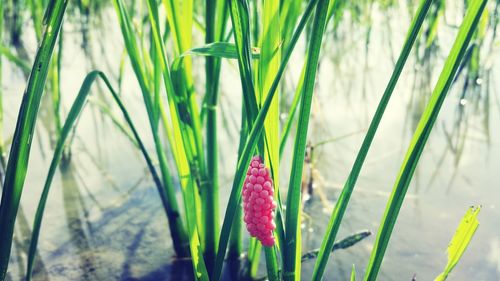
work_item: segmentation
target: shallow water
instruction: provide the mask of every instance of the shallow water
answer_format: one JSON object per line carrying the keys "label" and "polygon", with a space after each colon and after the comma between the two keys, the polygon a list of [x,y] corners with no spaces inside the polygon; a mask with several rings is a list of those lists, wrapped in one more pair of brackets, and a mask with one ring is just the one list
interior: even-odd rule
{"label": "shallow water", "polygon": [[[165,216],[142,157],[137,150],[96,107],[88,106],[79,123],[72,149],[71,164],[58,175],[53,184],[40,239],[38,265],[35,271],[35,280],[175,280],[190,279],[190,265],[184,261],[175,261]],[[379,280],[411,280],[415,274],[418,280],[432,280],[445,267],[447,245],[467,208],[472,205],[483,205],[479,219],[481,224],[469,247],[448,280],[500,280],[500,213],[498,183],[500,179],[500,122],[500,104],[494,77],[500,76],[499,59],[494,50],[481,52],[481,80],[464,90],[463,76],[457,80],[445,102],[418,167],[404,203],[382,266]],[[332,207],[349,172],[367,127],[392,70],[409,23],[406,6],[395,7],[382,11],[376,4],[372,14],[372,24],[353,23],[348,14],[344,17],[336,35],[328,34],[324,44],[309,133],[309,141],[314,146],[313,167],[314,191],[311,199],[305,206],[303,249],[319,248]],[[364,166],[339,233],[339,238],[364,229],[376,232],[413,131],[457,32],[452,26],[460,22],[460,9],[450,4],[446,25],[440,25],[437,44],[429,61],[420,64],[411,56],[395,91]],[[63,102],[67,111],[86,73],[97,67],[116,79],[122,50],[122,41],[113,7],[106,7],[84,37],[77,19],[66,21],[62,83]],[[35,209],[52,153],[51,113],[48,98],[40,113],[42,121],[38,123],[22,203],[8,280],[21,280],[25,268],[25,253]],[[236,160],[240,107],[240,87],[236,63],[224,62],[221,86],[220,150],[222,207],[226,203]],[[373,235],[353,247],[335,252],[328,264],[324,280],[348,280],[353,263],[359,277],[363,275],[375,237]],[[25,78],[16,67],[4,62],[5,121],[7,137],[12,134]],[[153,149],[145,112],[133,72],[127,64],[122,94],[148,147]],[[282,95],[284,108],[290,103],[300,71],[304,46],[303,41],[292,61]],[[281,191],[285,195],[292,155],[284,154],[281,172]],[[36,44],[28,22],[24,39],[28,53],[33,56]],[[303,264],[302,280],[308,280],[314,264],[310,261]],[[196,72],[197,89],[202,92],[204,75]],[[343,136],[340,140],[316,146],[319,142]],[[194,59],[195,66],[202,70],[203,59]],[[88,38],[84,49],[81,38]],[[287,152],[294,143],[289,140]],[[260,274],[266,273],[262,265]]]}

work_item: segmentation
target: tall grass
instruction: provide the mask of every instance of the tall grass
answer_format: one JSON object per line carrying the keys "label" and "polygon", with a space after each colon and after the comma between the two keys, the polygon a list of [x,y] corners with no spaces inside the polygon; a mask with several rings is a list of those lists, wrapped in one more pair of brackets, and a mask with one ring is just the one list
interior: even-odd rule
{"label": "tall grass", "polygon": [[26,89],[24,93],[20,108],[13,139],[13,145],[11,146],[7,165],[5,173],[5,177],[0,205],[0,240],[0,280],[4,280],[7,270],[10,254],[15,221],[27,171],[29,157],[34,130],[41,98],[43,93],[52,54],[60,29],[64,15],[68,2],[67,0],[59,0],[57,1],[51,1],[46,11],[43,21],[45,29],[41,43],[36,55]]}
{"label": "tall grass", "polygon": [[[318,0],[311,0],[295,30],[287,49],[283,54],[282,61],[264,102],[253,124],[242,152],[239,158],[237,168],[234,179],[221,232],[219,247],[215,265],[215,269],[212,275],[212,280],[219,280],[221,272],[229,236],[234,219],[235,209],[239,207],[239,203],[241,199],[241,191],[245,173],[253,152],[257,144],[257,140],[263,129],[263,123],[269,110],[273,98],[293,50],[305,26],[315,7]],[[282,245],[279,241],[284,239],[284,234],[278,234],[278,242]],[[277,229],[280,230],[279,220],[278,218]],[[240,79],[244,81],[243,74]],[[235,37],[239,35],[235,31]],[[242,63],[240,62],[240,68],[242,67]],[[239,8],[236,6],[235,10]],[[240,61],[242,56],[240,55]]]}
{"label": "tall grass", "polygon": [[[36,250],[49,191],[64,150],[91,93],[91,87],[100,77],[113,99],[94,102],[137,147],[146,161],[167,218],[176,257],[190,259],[195,280],[220,280],[226,258],[239,259],[246,251],[247,261],[243,263],[250,278],[256,278],[262,250],[265,255],[267,278],[273,280],[322,280],[331,252],[335,249],[349,247],[368,236],[369,232],[357,233],[335,244],[335,240],[357,180],[381,120],[414,44],[423,38],[432,43],[436,37],[436,31],[443,7],[431,0],[421,0],[410,26],[399,57],[332,214],[320,249],[302,252],[302,212],[301,187],[315,87],[324,39],[330,29],[335,31],[346,9],[356,10],[355,4],[340,0],[281,1],[277,0],[206,0],[201,8],[194,0],[147,0],[140,3],[112,0],[124,45],[124,55],[120,63],[118,82],[120,90],[126,66],[130,63],[146,112],[154,153],[149,151],[134,124],[134,116],[126,107],[104,73],[94,70],[86,76],[68,114],[63,118],[60,108],[63,41],[60,36],[57,55],[52,57],[68,1],[53,0],[48,2],[46,16],[42,20],[43,1],[28,1],[36,35],[42,42],[33,66],[21,107],[6,169],[0,212],[0,280],[4,280],[7,272],[15,220],[26,174],[32,137],[37,115],[48,72],[51,82],[52,104],[56,121],[57,141],[36,213],[28,256],[27,279],[30,280],[35,263]],[[468,10],[428,105],[414,135],[388,203],[366,273],[365,280],[376,280],[393,229],[414,171],[445,97],[454,79],[487,0],[470,0]],[[241,192],[250,160],[255,154],[262,155],[270,169],[275,187],[276,211],[276,246],[263,248],[258,240],[251,238],[247,248],[243,247],[241,204]],[[242,109],[237,161],[231,186],[226,188],[219,181],[219,154],[220,84],[225,80],[221,74],[224,59],[237,63],[241,88]],[[302,37],[306,42],[304,64],[290,109],[286,110],[280,107],[282,80],[295,47]],[[281,160],[289,137],[294,143],[286,200],[280,199]],[[200,93],[192,60],[203,58],[205,83]],[[301,262],[316,258],[312,276],[301,276]],[[230,194],[224,215],[220,216],[219,195],[224,192]],[[111,109],[112,103],[117,105],[127,125],[122,125]],[[202,46],[193,46],[198,30],[202,36]],[[375,1],[359,4],[370,13]],[[279,116],[283,113],[288,116],[281,131]],[[0,46],[1,55],[9,58],[9,50]],[[351,280],[356,280],[356,271],[352,266]],[[144,7],[143,13],[135,11],[136,5]],[[426,33],[421,30],[426,19],[428,24]],[[183,200],[177,201],[177,186]],[[2,112],[0,108],[0,131],[2,127]],[[0,144],[0,155],[5,148]],[[3,1],[0,5],[0,16],[3,8]]]}
{"label": "tall grass", "polygon": [[314,87],[315,83],[321,45],[327,18],[327,13],[330,1],[328,0],[319,0],[316,9],[311,34],[310,42],[308,48],[307,64],[305,69],[303,86],[298,123],[298,130],[295,139],[293,158],[287,197],[287,203],[285,223],[285,242],[283,268],[283,276],[284,280],[300,280],[301,234],[301,190],[302,176],[307,138],[308,125],[309,121]]}
{"label": "tall grass", "polygon": [[[218,147],[218,132],[217,128],[218,112],[219,83],[221,68],[221,59],[211,56],[206,58],[205,69],[205,77],[206,81],[205,90],[205,97],[206,103],[202,105],[206,110],[207,119],[206,124],[207,169],[207,175],[208,183],[206,189],[206,217],[205,222],[207,226],[206,232],[207,236],[205,254],[205,259],[207,260],[208,274],[211,274],[218,244],[218,232],[220,231],[219,212],[219,179],[218,164],[219,160]],[[223,0],[214,1],[208,0],[205,3],[205,44],[223,41],[228,16],[227,7]],[[235,254],[239,254],[237,249]]]}
{"label": "tall grass", "polygon": [[431,132],[447,93],[451,86],[452,82],[478,23],[486,4],[487,0],[475,0],[470,3],[469,8],[460,27],[458,34],[448,56],[430,99],[413,136],[389,200],[378,233],[365,276],[365,280],[376,280],[379,270],[401,207],[416,167],[423,150]]}
{"label": "tall grass", "polygon": [[421,3],[411,24],[402,50],[388,84],[370,124],[353,166],[333,211],[322,244],[320,255],[317,259],[313,273],[313,280],[321,280],[334,242],[344,214],[353,191],[358,177],[378,127],[394,90],[397,82],[416,39],[419,33],[428,10],[433,0],[423,0]]}
{"label": "tall grass", "polygon": [[121,1],[117,0],[114,3],[120,22],[123,37],[128,54],[141,89],[142,95],[148,114],[149,122],[154,141],[160,167],[163,187],[157,187],[168,218],[171,234],[176,252],[180,256],[187,256],[188,239],[188,235],[181,218],[179,209],[174,192],[174,188],[170,171],[167,164],[167,159],[162,147],[158,129],[158,124],[160,116],[159,110],[161,105],[158,98],[153,96],[154,91],[151,90],[152,84],[151,77],[145,73],[152,70],[147,68],[152,66],[142,62],[145,60],[150,62],[152,58],[146,57],[144,59],[142,54],[147,55],[145,51],[139,49],[139,45],[136,40],[131,20],[126,9]]}
{"label": "tall grass", "polygon": [[36,250],[46,204],[54,176],[63,156],[64,149],[68,144],[68,138],[75,129],[78,119],[82,113],[84,108],[87,103],[91,87],[99,77],[105,83],[106,87],[125,118],[126,122],[132,133],[132,139],[141,151],[146,161],[148,167],[157,186],[161,187],[162,185],[160,177],[157,172],[150,155],[147,151],[145,145],[140,137],[129,113],[108,79],[101,71],[93,71],[88,74],[83,82],[79,92],[71,108],[61,129],[48,172],[44,186],[37,209],[33,226],[33,231],[28,254],[27,273],[27,280],[31,280],[32,271],[34,267]]}

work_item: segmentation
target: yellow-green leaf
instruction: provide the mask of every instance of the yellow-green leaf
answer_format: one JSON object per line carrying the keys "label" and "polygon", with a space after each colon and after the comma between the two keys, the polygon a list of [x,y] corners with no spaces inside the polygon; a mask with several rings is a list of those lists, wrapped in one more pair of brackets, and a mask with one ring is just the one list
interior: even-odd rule
{"label": "yellow-green leaf", "polygon": [[480,210],[480,207],[470,207],[466,214],[462,219],[448,247],[448,261],[443,272],[434,280],[437,281],[444,281],[452,270],[456,265],[462,256],[468,246],[478,227],[479,223],[477,216]]}

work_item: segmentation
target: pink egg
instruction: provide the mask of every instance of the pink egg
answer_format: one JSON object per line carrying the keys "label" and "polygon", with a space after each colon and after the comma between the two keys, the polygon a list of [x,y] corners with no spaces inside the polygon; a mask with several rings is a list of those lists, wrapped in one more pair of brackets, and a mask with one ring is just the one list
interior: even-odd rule
{"label": "pink egg", "polygon": [[260,184],[263,184],[265,182],[265,178],[261,176],[259,176],[256,178],[256,182]]}

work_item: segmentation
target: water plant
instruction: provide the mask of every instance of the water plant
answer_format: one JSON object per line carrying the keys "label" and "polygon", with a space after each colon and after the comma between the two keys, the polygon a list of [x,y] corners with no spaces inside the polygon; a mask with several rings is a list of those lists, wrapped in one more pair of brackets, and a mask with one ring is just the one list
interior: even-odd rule
{"label": "water plant", "polygon": [[[68,113],[62,114],[60,79],[64,41],[61,28],[68,1],[64,0],[30,1],[30,8],[35,34],[41,43],[34,61],[20,109],[7,163],[0,162],[5,169],[0,209],[0,281],[6,279],[17,213],[27,171],[32,140],[43,91],[50,91],[57,139],[35,216],[28,255],[26,278],[31,281],[42,223],[49,193],[57,168],[64,163],[64,151],[71,146],[71,137],[91,93],[91,86],[100,79],[111,98],[94,102],[137,148],[146,162],[167,219],[173,247],[177,257],[190,259],[195,280],[221,280],[226,259],[239,259],[246,253],[244,277],[256,279],[260,256],[263,250],[268,280],[322,280],[332,251],[352,246],[369,235],[366,231],[354,234],[339,242],[335,242],[356,183],[385,111],[414,46],[425,40],[426,51],[435,43],[439,21],[443,17],[444,1],[421,0],[415,11],[399,56],[332,213],[320,249],[304,251],[302,243],[303,206],[301,189],[310,123],[320,63],[329,29],[335,33],[346,9],[359,10],[358,4],[369,17],[375,1],[364,3],[350,3],[340,0],[279,1],[275,0],[207,0],[202,5],[192,0],[146,0],[131,4],[121,0],[112,0],[124,47],[117,88],[103,71],[94,70],[87,74]],[[459,72],[472,39],[480,40],[485,34],[474,35],[488,0],[469,0],[467,4],[467,11],[427,106],[415,131],[386,207],[364,279],[376,280],[409,185],[445,98]],[[220,85],[225,81],[221,73],[224,62],[237,63],[241,92],[240,132],[237,159],[230,188],[219,183],[220,154],[218,124],[220,117]],[[148,128],[154,153],[145,145],[143,133],[137,129],[132,112],[127,108],[120,95],[123,69],[129,62],[147,115]],[[290,108],[284,109],[279,102],[290,92],[284,90],[284,74],[300,40],[305,40],[304,63]],[[281,184],[283,177],[283,157],[288,139],[294,139],[288,184]],[[471,75],[477,77],[478,48],[474,44],[470,52]],[[194,64],[195,59],[204,59],[204,85],[198,85],[199,75]],[[312,276],[302,276],[302,262],[315,259]],[[461,247],[442,275],[443,281],[466,249]],[[4,57],[16,62],[16,57],[1,45],[0,68]],[[220,206],[220,191],[229,194],[227,206]],[[353,265],[350,279],[362,278]],[[119,109],[122,117],[116,117],[110,108],[113,104]],[[248,247],[243,247],[244,227],[249,237]],[[80,9],[88,14],[90,4],[81,2]],[[0,155],[5,151],[3,138],[0,133]],[[474,231],[468,231],[465,235],[467,245]],[[280,130],[280,118],[283,114],[287,116]],[[0,132],[2,128],[2,111],[0,107]],[[50,87],[46,86],[46,77],[50,77]],[[235,89],[232,98],[240,99]],[[286,197],[282,201],[282,190],[286,190]],[[0,30],[0,45],[2,41],[3,26]],[[0,5],[0,17],[3,12],[3,1]],[[40,18],[45,5],[45,17]],[[422,31],[427,19],[427,31]],[[359,13],[353,20],[361,20]],[[58,41],[57,53],[53,56]]]}
{"label": "water plant", "polygon": [[15,221],[26,175],[34,129],[37,118],[37,114],[45,84],[52,54],[59,32],[68,1],[52,1],[47,8],[44,19],[45,31],[41,44],[38,50],[20,108],[16,128],[13,139],[13,145],[11,146],[7,164],[5,174],[0,205],[0,229],[2,229],[0,236],[0,280],[5,280],[11,247]]}

